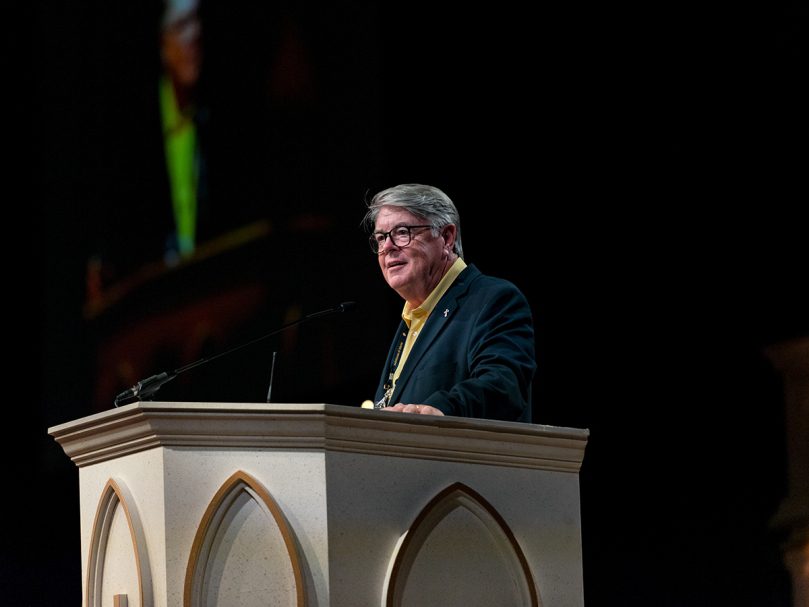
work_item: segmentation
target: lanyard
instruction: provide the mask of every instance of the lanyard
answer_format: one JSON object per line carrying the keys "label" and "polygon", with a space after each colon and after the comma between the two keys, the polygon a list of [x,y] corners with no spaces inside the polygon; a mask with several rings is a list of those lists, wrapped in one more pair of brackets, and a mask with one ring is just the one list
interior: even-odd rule
{"label": "lanyard", "polygon": [[374,406],[375,409],[385,408],[389,404],[392,394],[394,386],[393,381],[396,369],[399,363],[400,359],[407,337],[408,333],[407,331],[403,331],[396,349],[396,352],[391,362],[388,378],[383,387],[384,391],[383,397]]}

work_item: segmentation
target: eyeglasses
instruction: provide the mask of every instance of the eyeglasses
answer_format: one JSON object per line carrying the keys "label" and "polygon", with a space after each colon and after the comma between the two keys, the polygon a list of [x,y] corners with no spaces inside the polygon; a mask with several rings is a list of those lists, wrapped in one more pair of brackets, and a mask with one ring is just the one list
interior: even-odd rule
{"label": "eyeglasses", "polygon": [[388,237],[390,237],[394,245],[401,248],[408,246],[411,242],[412,238],[412,230],[423,228],[431,228],[433,225],[400,225],[387,232],[374,232],[369,239],[370,246],[373,253],[379,255]]}

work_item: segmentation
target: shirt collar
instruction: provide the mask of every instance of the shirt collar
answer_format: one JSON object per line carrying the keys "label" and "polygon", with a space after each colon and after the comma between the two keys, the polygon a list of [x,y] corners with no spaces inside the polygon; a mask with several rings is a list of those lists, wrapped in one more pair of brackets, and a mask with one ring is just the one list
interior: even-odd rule
{"label": "shirt collar", "polygon": [[426,318],[430,314],[437,303],[446,292],[458,276],[467,266],[462,258],[458,257],[452,264],[447,272],[422,304],[416,308],[411,309],[409,303],[405,302],[402,313],[402,317],[409,328],[412,319]]}

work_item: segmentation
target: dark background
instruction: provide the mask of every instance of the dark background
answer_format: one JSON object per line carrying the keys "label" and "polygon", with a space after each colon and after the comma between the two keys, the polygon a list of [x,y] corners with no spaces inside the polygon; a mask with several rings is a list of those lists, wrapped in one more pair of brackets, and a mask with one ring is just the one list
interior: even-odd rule
{"label": "dark background", "polygon": [[[397,8],[369,1],[325,7],[289,2],[262,9],[245,2],[206,8],[206,82],[215,130],[212,162],[223,229],[255,217],[271,227],[263,237],[188,267],[170,269],[130,289],[95,315],[87,313],[87,262],[102,250],[121,265],[110,286],[160,255],[151,247],[163,205],[160,147],[154,147],[157,3],[39,1],[30,7],[9,40],[24,58],[9,126],[23,127],[19,144],[13,141],[7,251],[7,335],[15,363],[7,370],[15,442],[4,506],[10,508],[2,555],[2,593],[8,605],[79,604],[81,595],[77,470],[46,429],[113,405],[97,388],[113,370],[100,352],[129,328],[146,348],[198,303],[209,321],[238,319],[193,353],[211,354],[344,300],[358,301],[357,313],[320,320],[178,378],[158,393],[165,400],[264,400],[272,351],[280,351],[274,401],[356,404],[371,396],[402,303],[384,284],[359,225],[369,195],[402,181],[428,183],[444,188],[460,209],[467,262],[516,282],[533,305],[539,366],[534,389],[534,423],[587,428],[591,433],[581,473],[585,598],[588,605],[790,605],[789,579],[780,560],[781,535],[768,524],[787,491],[784,404],[781,381],[764,354],[766,346],[807,334],[805,183],[807,161],[806,4],[779,0],[718,6],[678,4],[525,7],[512,3],[451,9],[415,1]],[[136,379],[194,361],[164,350],[134,369]]]}

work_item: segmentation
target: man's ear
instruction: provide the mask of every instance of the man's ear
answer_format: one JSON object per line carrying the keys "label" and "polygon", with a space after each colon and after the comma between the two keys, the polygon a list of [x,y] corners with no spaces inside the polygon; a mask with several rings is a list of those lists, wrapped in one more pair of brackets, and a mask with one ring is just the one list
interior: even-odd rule
{"label": "man's ear", "polygon": [[442,227],[441,232],[442,236],[451,250],[453,250],[456,237],[457,227],[453,224],[449,224]]}

